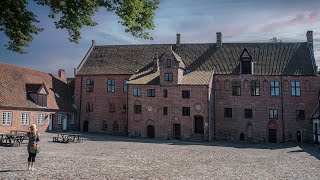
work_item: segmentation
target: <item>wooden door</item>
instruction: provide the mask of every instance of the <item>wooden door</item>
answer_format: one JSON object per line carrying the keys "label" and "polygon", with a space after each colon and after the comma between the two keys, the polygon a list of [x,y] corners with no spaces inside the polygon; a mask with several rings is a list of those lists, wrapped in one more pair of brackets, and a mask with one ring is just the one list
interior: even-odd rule
{"label": "wooden door", "polygon": [[272,143],[277,143],[277,138],[276,129],[269,129],[269,142]]}
{"label": "wooden door", "polygon": [[180,125],[181,124],[174,124],[174,129],[173,127],[174,133],[174,139],[180,139],[181,132]]}
{"label": "wooden door", "polygon": [[195,116],[194,122],[195,128],[195,133],[198,134],[204,134],[203,118],[202,116]]}
{"label": "wooden door", "polygon": [[152,125],[148,125],[147,128],[147,137],[150,138],[154,138],[155,137],[154,126]]}

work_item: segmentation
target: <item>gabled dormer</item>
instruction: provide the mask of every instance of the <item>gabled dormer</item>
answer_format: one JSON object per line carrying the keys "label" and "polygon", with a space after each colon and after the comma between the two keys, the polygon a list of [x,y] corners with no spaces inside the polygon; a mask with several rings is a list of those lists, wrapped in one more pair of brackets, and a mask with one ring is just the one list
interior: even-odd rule
{"label": "gabled dormer", "polygon": [[172,50],[172,46],[170,46],[165,53],[161,56],[159,60],[160,80],[160,84],[165,85],[174,85],[178,83],[179,79],[181,79],[183,75],[186,66],[181,58],[181,57]]}
{"label": "gabled dormer", "polygon": [[45,84],[43,82],[42,84],[38,83],[27,83],[25,87],[26,87],[26,90],[27,96],[30,96],[32,101],[40,107],[47,107],[47,97],[49,93],[47,88]]}
{"label": "gabled dormer", "polygon": [[253,74],[253,60],[251,56],[246,48],[245,47],[240,56],[240,74]]}

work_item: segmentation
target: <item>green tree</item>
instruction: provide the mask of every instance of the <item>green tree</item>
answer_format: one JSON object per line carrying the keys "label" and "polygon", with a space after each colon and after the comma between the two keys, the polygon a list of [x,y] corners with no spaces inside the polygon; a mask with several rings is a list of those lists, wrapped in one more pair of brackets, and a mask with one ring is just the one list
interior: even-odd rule
{"label": "green tree", "polygon": [[[55,27],[59,29],[66,29],[69,34],[69,41],[76,43],[78,43],[81,38],[80,29],[85,26],[95,26],[98,24],[92,20],[93,15],[101,8],[114,13],[121,19],[118,23],[120,23],[126,28],[125,32],[131,33],[135,37],[153,40],[148,31],[154,29],[154,11],[158,8],[159,0],[32,0],[41,6],[48,6],[50,9],[48,16],[54,20]],[[0,30],[9,38],[9,42],[5,45],[8,49],[22,54],[26,52],[22,48],[27,47],[33,39],[33,35],[36,35],[44,29],[36,26],[39,22],[36,15],[31,11],[27,9],[28,1],[30,0],[0,0]]]}

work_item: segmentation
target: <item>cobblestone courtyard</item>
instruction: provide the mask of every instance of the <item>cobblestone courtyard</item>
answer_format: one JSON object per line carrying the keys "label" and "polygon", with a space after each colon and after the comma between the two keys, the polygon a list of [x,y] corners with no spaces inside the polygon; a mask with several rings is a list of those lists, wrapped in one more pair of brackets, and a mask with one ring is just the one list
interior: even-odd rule
{"label": "cobblestone courtyard", "polygon": [[0,146],[0,155],[1,159],[0,174],[1,179],[320,179],[320,149],[311,145],[296,146],[298,144],[257,144],[217,142],[202,144],[191,143],[176,141],[166,141],[113,137],[101,135],[84,134],[85,139],[83,143],[73,143],[65,144],[52,142],[53,133],[47,133],[42,136],[40,144],[42,149],[36,160],[36,171],[26,171],[27,165],[26,161],[27,157],[26,144],[22,144],[21,147],[4,147]]}

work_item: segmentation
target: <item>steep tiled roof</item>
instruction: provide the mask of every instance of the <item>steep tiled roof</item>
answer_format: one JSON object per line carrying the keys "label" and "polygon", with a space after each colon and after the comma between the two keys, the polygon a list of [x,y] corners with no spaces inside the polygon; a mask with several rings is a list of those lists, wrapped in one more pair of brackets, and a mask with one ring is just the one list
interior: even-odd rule
{"label": "steep tiled roof", "polygon": [[213,72],[205,71],[194,71],[182,77],[178,84],[183,85],[208,85],[213,74]]}
{"label": "steep tiled roof", "polygon": [[[132,80],[128,81],[128,84],[140,84],[155,85],[159,85],[160,83],[160,71],[152,72],[154,71],[148,71],[144,73],[143,76],[135,77],[131,77],[130,79]],[[134,74],[133,76],[135,76]]]}
{"label": "steep tiled roof", "polygon": [[245,47],[252,57],[254,62],[254,74],[259,75],[314,75],[315,66],[314,68],[312,57],[306,42],[299,43],[225,43],[220,47],[216,47],[216,43],[188,44],[182,44],[178,46],[170,44],[129,45],[121,45],[95,46],[82,66],[78,71],[77,75],[102,74],[134,74],[136,71],[153,65],[154,57],[156,53],[160,55],[166,52],[171,45],[175,53],[180,56],[187,68],[191,71],[210,71],[214,70],[215,74],[239,74],[240,69],[239,58]]}
{"label": "steep tiled roof", "polygon": [[[67,112],[72,111],[72,102],[71,97],[68,93],[68,87],[67,82],[61,79],[57,76],[41,72],[4,63],[0,63],[0,106],[7,107],[33,108],[38,108],[36,104],[28,98],[28,94],[27,91],[37,92],[43,83],[44,83],[48,91],[48,96],[47,103],[48,109],[53,109]],[[55,96],[55,93],[59,94],[59,98]]]}

